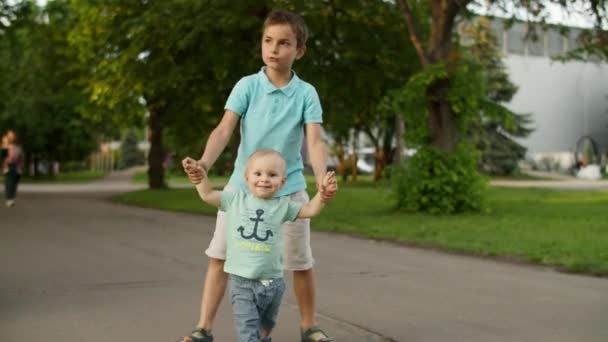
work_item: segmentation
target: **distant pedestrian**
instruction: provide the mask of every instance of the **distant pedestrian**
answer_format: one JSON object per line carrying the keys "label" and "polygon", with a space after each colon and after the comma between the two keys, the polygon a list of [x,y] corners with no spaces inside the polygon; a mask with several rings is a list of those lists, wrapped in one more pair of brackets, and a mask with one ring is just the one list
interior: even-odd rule
{"label": "distant pedestrian", "polygon": [[5,186],[6,206],[11,207],[15,205],[18,184],[22,173],[23,165],[23,153],[21,148],[17,142],[17,136],[13,131],[9,131],[6,135],[6,156],[2,162],[2,169],[5,181]]}
{"label": "distant pedestrian", "polygon": [[6,157],[8,153],[8,139],[7,135],[3,135],[1,140],[0,147],[0,165],[3,165],[4,160]]}

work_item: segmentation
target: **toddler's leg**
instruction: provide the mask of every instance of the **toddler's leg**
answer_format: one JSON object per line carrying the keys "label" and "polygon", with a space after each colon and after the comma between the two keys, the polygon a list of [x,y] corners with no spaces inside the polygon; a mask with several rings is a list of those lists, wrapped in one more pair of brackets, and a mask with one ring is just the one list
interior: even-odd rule
{"label": "toddler's leg", "polygon": [[285,284],[283,279],[275,279],[269,286],[261,288],[263,292],[258,294],[258,304],[265,304],[259,308],[261,309],[260,316],[260,325],[262,329],[262,333],[265,338],[260,341],[270,341],[270,335],[276,323],[280,306],[285,290]]}
{"label": "toddler's leg", "polygon": [[229,284],[231,301],[232,302],[235,325],[235,327],[239,342],[260,342],[260,317],[256,303],[253,285],[254,281],[238,277],[231,275]]}

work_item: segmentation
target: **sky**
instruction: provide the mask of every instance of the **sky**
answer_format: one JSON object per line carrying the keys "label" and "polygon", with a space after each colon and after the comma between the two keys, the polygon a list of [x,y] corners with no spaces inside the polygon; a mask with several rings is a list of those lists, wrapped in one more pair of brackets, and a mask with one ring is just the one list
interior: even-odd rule
{"label": "sky", "polygon": [[[590,28],[594,26],[594,21],[588,14],[583,13],[584,3],[589,2],[580,0],[574,3],[567,11],[558,5],[549,2],[547,6],[549,16],[547,20],[548,23],[583,28]],[[486,8],[475,6],[473,4],[468,7],[475,12],[500,17],[511,17],[514,12],[512,9],[506,12],[505,11],[493,10]],[[515,13],[517,18],[523,20],[528,20],[526,13]],[[43,6],[49,1],[47,0],[36,0],[39,6]],[[608,8],[605,8],[604,14],[608,17]],[[607,21],[604,28],[608,30],[608,19]],[[14,2],[19,0],[9,0],[9,3]]]}
{"label": "sky", "polygon": [[[594,25],[594,19],[584,11],[585,5],[589,1],[578,1],[570,3],[569,4],[567,9],[553,3],[547,1],[546,9],[547,17],[546,22],[552,24],[584,28],[592,28]],[[498,9],[493,9],[486,7],[482,7],[471,4],[468,9],[480,14],[490,15],[499,17],[510,18],[514,14],[516,18],[525,21],[530,20],[529,15],[524,11],[515,11],[512,6],[505,11]],[[608,8],[604,8],[604,15],[608,17]]]}

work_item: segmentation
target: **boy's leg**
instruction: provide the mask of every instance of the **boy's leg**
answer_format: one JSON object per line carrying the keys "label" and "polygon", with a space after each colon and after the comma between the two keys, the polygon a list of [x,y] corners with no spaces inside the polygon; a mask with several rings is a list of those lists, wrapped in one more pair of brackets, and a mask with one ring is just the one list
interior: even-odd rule
{"label": "boy's leg", "polygon": [[261,337],[260,330],[260,317],[256,303],[255,288],[260,285],[258,281],[244,278],[232,275],[229,282],[231,303],[233,308],[235,327],[239,342],[259,342]]}
{"label": "boy's leg", "polygon": [[224,260],[217,259],[209,257],[209,259],[207,272],[205,278],[202,295],[200,317],[197,326],[198,327],[211,331],[216,314],[224,295],[228,280],[228,276],[224,271]]}
{"label": "boy's leg", "polygon": [[[228,277],[224,270],[225,255],[226,251],[225,228],[225,213],[218,210],[214,235],[205,253],[209,256],[208,268],[205,277],[201,303],[199,321],[196,328],[203,328],[209,333],[211,332],[216,314],[223,298],[228,281]],[[185,342],[193,342],[193,339],[188,336],[181,339]],[[209,341],[213,341],[210,337]]]}
{"label": "boy's leg", "polygon": [[301,271],[293,270],[293,280],[294,290],[298,304],[301,319],[300,324],[302,329],[305,330],[310,328],[316,326],[315,313],[315,285],[313,268]]}
{"label": "boy's leg", "polygon": [[[283,225],[285,270],[293,271],[294,289],[298,304],[300,313],[300,327],[304,333],[312,328],[322,332],[322,334],[314,334],[313,339],[306,339],[309,341],[335,341],[318,329],[315,317],[316,308],[315,305],[315,281],[313,269],[314,262],[310,245],[310,219],[299,219],[293,222],[288,222]],[[309,198],[305,190],[291,195],[291,200],[302,202],[308,202]]]}

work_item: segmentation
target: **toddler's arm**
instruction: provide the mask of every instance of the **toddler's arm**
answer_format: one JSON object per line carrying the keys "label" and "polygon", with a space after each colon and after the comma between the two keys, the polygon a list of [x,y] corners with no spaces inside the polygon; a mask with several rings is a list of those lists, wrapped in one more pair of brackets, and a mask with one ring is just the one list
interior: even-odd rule
{"label": "toddler's arm", "polygon": [[[196,184],[196,188],[199,195],[201,199],[212,206],[219,207],[221,203],[221,191],[214,190],[208,180],[207,173],[205,169],[197,165],[198,172],[201,177],[200,181]],[[183,160],[184,169],[186,164],[197,163],[193,158],[188,157]]]}
{"label": "toddler's arm", "polygon": [[332,193],[332,198],[337,191],[337,182],[335,176],[335,174],[332,170],[331,172],[327,172],[322,181],[321,189],[318,191],[311,201],[302,206],[296,218],[309,218],[317,216],[325,205],[329,200],[325,199],[324,192],[328,192]]}

